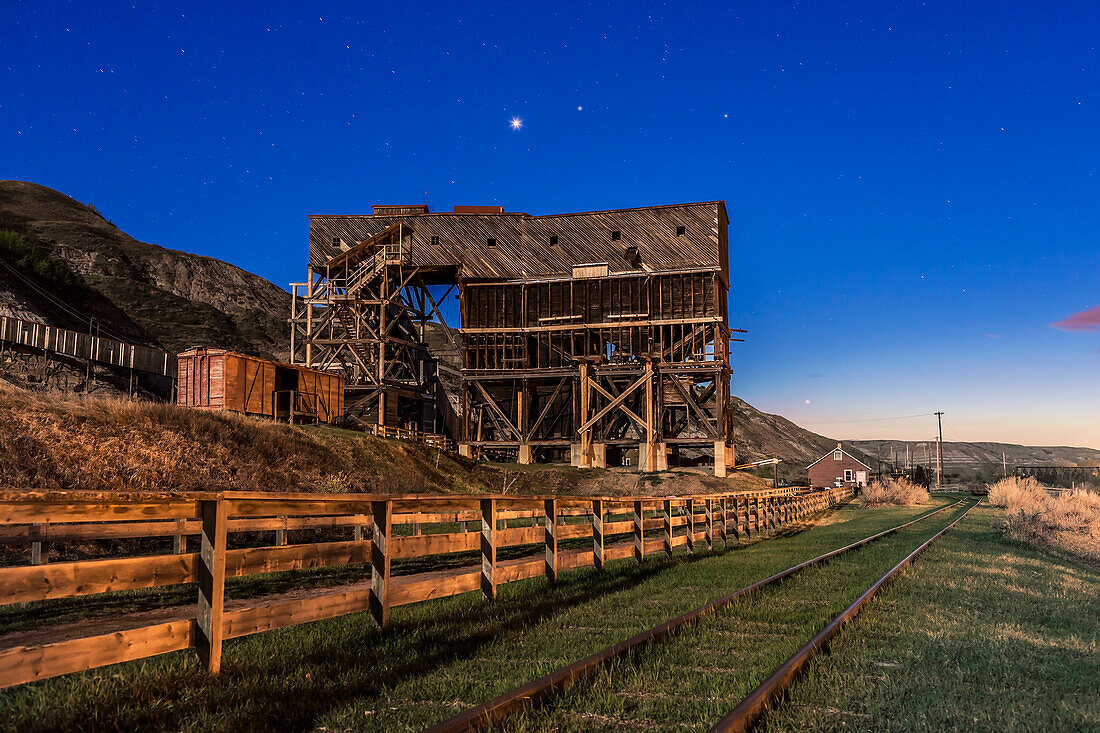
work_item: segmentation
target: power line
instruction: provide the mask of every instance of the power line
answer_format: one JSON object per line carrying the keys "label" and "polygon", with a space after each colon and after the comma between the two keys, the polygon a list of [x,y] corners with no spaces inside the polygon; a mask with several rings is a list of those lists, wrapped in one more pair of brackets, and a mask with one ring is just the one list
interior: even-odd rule
{"label": "power line", "polygon": [[943,440],[942,425],[942,421],[943,411],[938,411],[934,413],[937,417],[939,428],[937,446],[937,488],[942,487],[943,471],[943,455],[942,444]]}
{"label": "power line", "polygon": [[836,420],[815,420],[815,422],[826,424],[849,423],[854,423],[873,422],[899,420],[927,417],[935,413],[922,413],[913,415],[890,417],[856,419]]}
{"label": "power line", "polygon": [[54,296],[33,282],[2,258],[0,258],[0,263],[3,267],[29,287],[60,309],[79,320],[88,323],[89,327],[96,326],[99,331],[121,342],[136,345],[145,346],[115,332],[101,323],[98,319],[85,315]]}

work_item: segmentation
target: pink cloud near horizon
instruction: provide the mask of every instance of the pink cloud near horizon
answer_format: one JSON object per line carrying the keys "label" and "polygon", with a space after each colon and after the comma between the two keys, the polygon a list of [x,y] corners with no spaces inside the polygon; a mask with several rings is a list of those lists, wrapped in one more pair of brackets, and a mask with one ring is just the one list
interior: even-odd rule
{"label": "pink cloud near horizon", "polygon": [[1065,319],[1049,324],[1054,328],[1066,331],[1079,331],[1100,330],[1100,306],[1099,305],[1071,315]]}

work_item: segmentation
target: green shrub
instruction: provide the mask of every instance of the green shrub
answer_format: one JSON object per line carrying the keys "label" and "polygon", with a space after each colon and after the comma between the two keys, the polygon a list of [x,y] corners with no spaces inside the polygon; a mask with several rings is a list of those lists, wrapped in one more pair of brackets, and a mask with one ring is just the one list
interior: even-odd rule
{"label": "green shrub", "polygon": [[0,256],[18,269],[32,274],[45,281],[58,286],[71,286],[78,282],[77,276],[62,262],[49,256],[46,252],[28,243],[16,232],[9,230],[0,230]]}

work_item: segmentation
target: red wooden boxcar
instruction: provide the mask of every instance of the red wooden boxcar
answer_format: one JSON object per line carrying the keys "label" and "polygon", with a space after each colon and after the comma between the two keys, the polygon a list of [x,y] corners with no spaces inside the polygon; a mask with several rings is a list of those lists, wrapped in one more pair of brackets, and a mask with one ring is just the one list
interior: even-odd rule
{"label": "red wooden boxcar", "polygon": [[218,349],[195,347],[178,355],[177,404],[203,409],[220,409],[293,421],[339,422],[342,418],[344,409],[344,376]]}

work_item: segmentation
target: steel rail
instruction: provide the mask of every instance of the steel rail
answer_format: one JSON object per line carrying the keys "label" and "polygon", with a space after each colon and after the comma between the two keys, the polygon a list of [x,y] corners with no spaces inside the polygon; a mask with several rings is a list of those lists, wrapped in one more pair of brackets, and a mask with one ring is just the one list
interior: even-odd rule
{"label": "steel rail", "polygon": [[750,730],[767,709],[768,705],[779,697],[795,680],[808,662],[834,638],[846,624],[857,616],[864,606],[935,541],[962,520],[970,511],[981,503],[980,498],[953,521],[922,544],[885,574],[841,613],[751,692],[729,713],[709,729],[709,733],[745,732]]}
{"label": "steel rail", "polygon": [[466,710],[453,717],[425,729],[425,733],[455,733],[461,731],[476,731],[496,724],[522,709],[538,705],[573,683],[591,678],[600,667],[650,642],[664,640],[684,626],[690,624],[746,595],[778,582],[802,570],[858,548],[963,503],[965,498],[955,503],[938,508],[909,521],[793,566],[609,647],[504,694]]}

